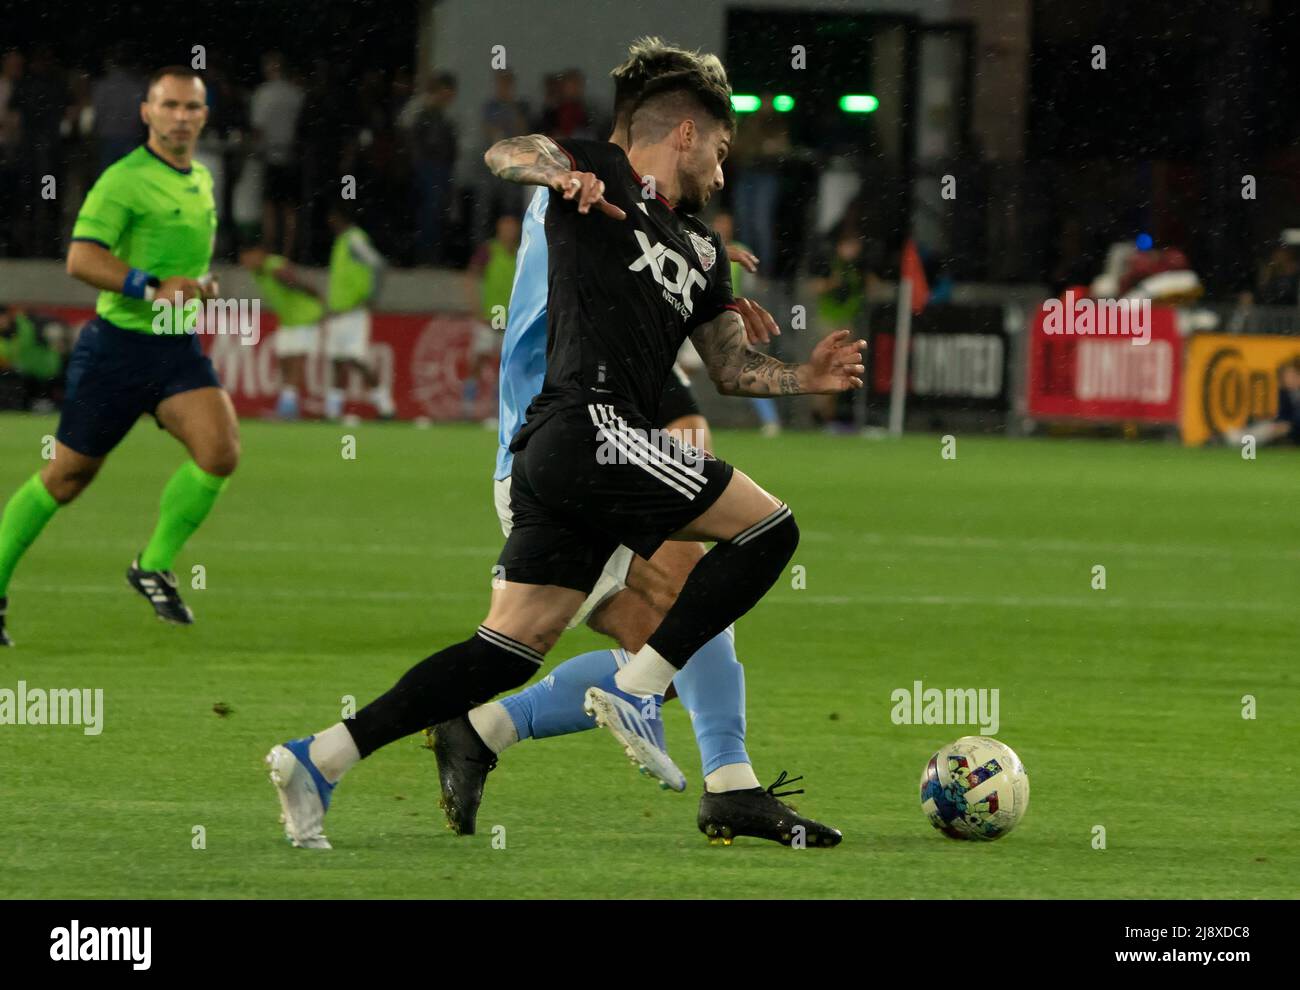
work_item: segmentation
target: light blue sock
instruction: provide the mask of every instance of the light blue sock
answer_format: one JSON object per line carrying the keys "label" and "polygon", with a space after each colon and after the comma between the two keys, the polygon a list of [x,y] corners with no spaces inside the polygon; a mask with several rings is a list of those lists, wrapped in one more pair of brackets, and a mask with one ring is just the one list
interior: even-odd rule
{"label": "light blue sock", "polygon": [[[751,762],[744,743],[746,727],[743,666],[737,660],[731,630],[726,630],[704,645],[673,680],[683,704],[691,715],[705,776],[724,765]],[[624,654],[622,650],[602,650],[576,656],[558,665],[552,673],[527,688],[500,700],[514,724],[519,739],[552,737],[594,728],[594,720],[583,711],[583,700],[587,689],[617,669]]]}
{"label": "light blue sock", "polygon": [[576,656],[558,665],[553,672],[525,689],[499,700],[513,721],[519,740],[551,737],[595,728],[594,720],[583,711],[583,701],[587,689],[618,669],[614,650],[602,650]]}
{"label": "light blue sock", "polygon": [[690,713],[701,756],[704,777],[726,764],[752,763],[745,747],[746,720],[745,706],[744,671],[736,656],[733,631],[729,628],[702,646],[673,680],[682,703]]}
{"label": "light blue sock", "polygon": [[763,425],[779,424],[779,413],[775,399],[762,397],[751,397],[751,403]]}

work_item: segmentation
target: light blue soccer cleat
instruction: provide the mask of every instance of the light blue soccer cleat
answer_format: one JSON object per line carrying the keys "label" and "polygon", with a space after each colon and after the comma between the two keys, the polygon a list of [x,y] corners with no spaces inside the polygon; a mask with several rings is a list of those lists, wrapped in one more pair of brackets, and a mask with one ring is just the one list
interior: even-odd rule
{"label": "light blue soccer cleat", "polygon": [[607,728],[622,745],[627,756],[638,766],[642,773],[655,777],[662,788],[683,791],[686,787],[686,778],[667,753],[660,709],[663,698],[656,695],[637,696],[625,692],[617,687],[612,673],[587,691],[584,700],[584,710],[595,719],[597,725]]}
{"label": "light blue soccer cleat", "polygon": [[309,748],[314,736],[291,740],[272,749],[265,760],[269,768],[271,781],[276,787],[283,813],[282,818],[286,836],[296,848],[332,849],[322,830],[324,816],[329,807],[332,793],[336,785],[328,782],[310,758]]}

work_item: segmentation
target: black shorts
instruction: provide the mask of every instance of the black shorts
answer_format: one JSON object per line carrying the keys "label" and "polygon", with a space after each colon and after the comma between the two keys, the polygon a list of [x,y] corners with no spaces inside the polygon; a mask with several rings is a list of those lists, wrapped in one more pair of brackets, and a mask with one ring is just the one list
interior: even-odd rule
{"label": "black shorts", "polygon": [[263,199],[273,204],[297,206],[301,198],[301,173],[297,164],[273,164],[267,163],[264,172],[264,180]]}
{"label": "black shorts", "polygon": [[660,401],[656,422],[659,427],[666,427],[678,419],[689,416],[702,416],[701,411],[688,379],[674,366],[667,377]]}
{"label": "black shorts", "polygon": [[734,471],[731,465],[654,432],[638,414],[595,403],[555,411],[531,433],[524,448],[515,453],[510,484],[511,532],[498,560],[504,580],[528,584],[553,584],[589,593],[612,553],[621,543],[648,560],[664,541],[706,511],[725,490]]}
{"label": "black shorts", "polygon": [[66,446],[88,457],[105,456],[122,440],[143,413],[154,413],[159,403],[173,395],[203,387],[220,387],[211,360],[202,353],[197,334],[165,335],[126,330],[97,317],[85,324],[78,337],[67,366],[65,396],[56,437]]}

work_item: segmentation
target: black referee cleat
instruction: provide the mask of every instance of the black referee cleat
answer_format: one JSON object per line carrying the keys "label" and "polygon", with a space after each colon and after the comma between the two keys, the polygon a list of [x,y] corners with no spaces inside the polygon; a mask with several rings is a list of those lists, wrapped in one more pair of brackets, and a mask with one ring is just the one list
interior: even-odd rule
{"label": "black referee cleat", "polygon": [[6,632],[5,623],[8,602],[7,597],[0,597],[0,647],[5,647],[14,646],[13,642]]}
{"label": "black referee cleat", "polygon": [[189,625],[194,623],[193,613],[181,600],[175,575],[169,571],[145,571],[140,568],[138,555],[133,561],[126,575],[130,585],[150,601],[158,618],[163,621],[180,625]]}
{"label": "black referee cleat", "polygon": [[488,773],[497,766],[497,757],[482,741],[465,715],[434,726],[426,732],[437,761],[441,792],[439,804],[446,817],[448,829],[459,835],[475,834],[477,813],[482,800],[484,783]]}
{"label": "black referee cleat", "polygon": [[710,844],[731,845],[735,837],[743,835],[770,840],[787,846],[806,847],[831,847],[839,844],[843,838],[840,831],[803,816],[778,798],[803,793],[803,789],[776,793],[776,787],[802,780],[802,776],[789,779],[783,770],[777,780],[766,789],[760,787],[716,793],[707,792],[702,795],[698,817],[698,828],[709,838]]}

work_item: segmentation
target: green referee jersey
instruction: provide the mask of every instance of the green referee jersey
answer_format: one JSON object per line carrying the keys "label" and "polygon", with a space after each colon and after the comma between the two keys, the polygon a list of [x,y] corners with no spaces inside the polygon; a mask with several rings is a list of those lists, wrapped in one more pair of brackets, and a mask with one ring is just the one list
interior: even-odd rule
{"label": "green referee jersey", "polygon": [[[162,280],[175,276],[197,279],[209,271],[217,223],[212,178],[207,168],[195,160],[188,170],[176,169],[142,145],[104,171],[88,193],[74,225],[72,238],[100,244],[131,267],[141,269]],[[153,333],[154,305],[142,299],[133,299],[114,291],[101,291],[96,308],[96,315],[121,328]]]}
{"label": "green referee jersey", "polygon": [[260,290],[262,301],[277,314],[281,326],[300,326],[316,324],[323,316],[323,306],[315,296],[284,284],[274,277],[274,272],[287,264],[287,259],[278,255],[268,255],[260,271],[254,274],[254,278]]}

